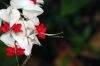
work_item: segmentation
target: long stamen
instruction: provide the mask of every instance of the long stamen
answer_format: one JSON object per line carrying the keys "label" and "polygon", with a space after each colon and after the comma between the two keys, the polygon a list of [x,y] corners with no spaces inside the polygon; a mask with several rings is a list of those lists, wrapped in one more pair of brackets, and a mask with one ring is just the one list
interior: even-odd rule
{"label": "long stamen", "polygon": [[63,34],[63,32],[59,32],[61,33],[51,34],[44,33],[45,35],[52,36]]}
{"label": "long stamen", "polygon": [[62,32],[54,34],[52,34],[42,33],[45,35],[53,37],[63,38],[63,36],[56,36],[64,33]]}

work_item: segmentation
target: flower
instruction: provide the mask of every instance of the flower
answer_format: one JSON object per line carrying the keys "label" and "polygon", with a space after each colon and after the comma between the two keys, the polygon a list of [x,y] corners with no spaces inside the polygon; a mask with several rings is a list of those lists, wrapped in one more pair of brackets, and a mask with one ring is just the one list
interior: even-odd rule
{"label": "flower", "polygon": [[6,50],[7,51],[6,55],[9,56],[14,56],[14,54],[19,55],[24,55],[24,51],[26,50],[21,48],[15,47],[16,48],[12,47],[7,47]]}
{"label": "flower", "polygon": [[43,39],[45,39],[45,34],[44,34],[46,31],[47,30],[45,26],[43,25],[45,24],[41,24],[38,26],[36,26],[36,29],[38,33],[38,36]]}
{"label": "flower", "polygon": [[[19,21],[15,23],[12,27],[8,27],[9,31],[5,33],[0,36],[0,40],[4,42],[7,46],[12,47],[16,46],[15,45],[16,40],[13,38],[13,34],[17,34],[17,36],[21,36],[19,37],[24,36],[25,36],[25,31],[23,27],[24,27],[23,24],[23,22],[21,21]],[[5,26],[4,28],[6,29]],[[9,24],[8,22],[7,24]],[[21,25],[23,26],[20,26]],[[1,25],[1,27],[2,27],[2,26]]]}
{"label": "flower", "polygon": [[[10,6],[6,8],[8,9],[1,9],[0,12],[0,29],[3,33],[4,32],[0,37],[0,40],[4,42],[8,47],[6,50],[7,50],[7,55],[9,56],[13,56],[15,52],[15,50],[17,55],[21,55],[26,54],[24,55],[29,56],[31,53],[32,48],[34,44],[36,44],[40,46],[41,46],[41,45],[36,35],[38,34],[38,36],[44,39],[45,39],[45,37],[44,33],[46,32],[46,28],[43,24],[39,25],[40,24],[39,20],[37,16],[38,16],[43,13],[43,9],[40,6],[40,4],[43,4],[43,0],[10,0]],[[22,11],[21,13],[19,10],[20,8]],[[38,27],[35,27],[36,26]]]}
{"label": "flower", "polygon": [[17,9],[13,9],[13,8],[9,6],[7,9],[1,9],[0,12],[0,19],[4,22],[9,22],[10,23],[10,27],[11,26],[16,22],[18,21],[21,16],[20,17],[20,13]]}
{"label": "flower", "polygon": [[17,24],[15,23],[10,29],[10,26],[8,22],[5,22],[3,26],[0,27],[0,30],[3,32],[9,32],[9,30],[13,30],[13,32],[17,33],[22,31],[21,28],[22,25],[21,24]]}

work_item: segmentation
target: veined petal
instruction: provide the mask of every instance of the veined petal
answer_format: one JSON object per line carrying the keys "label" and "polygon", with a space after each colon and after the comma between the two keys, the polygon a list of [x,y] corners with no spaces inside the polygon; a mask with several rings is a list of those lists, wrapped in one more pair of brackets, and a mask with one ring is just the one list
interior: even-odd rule
{"label": "veined petal", "polygon": [[41,9],[38,5],[31,4],[23,8],[23,15],[28,18],[30,19],[35,17],[43,13],[42,7]]}
{"label": "veined petal", "polygon": [[13,26],[14,24],[15,23],[19,20],[20,16],[20,12],[16,9],[12,9],[12,11],[10,17],[10,26]]}
{"label": "veined petal", "polygon": [[7,46],[12,47],[16,46],[14,44],[15,40],[13,38],[10,33],[6,33],[2,35],[1,34],[0,40],[4,42]]}

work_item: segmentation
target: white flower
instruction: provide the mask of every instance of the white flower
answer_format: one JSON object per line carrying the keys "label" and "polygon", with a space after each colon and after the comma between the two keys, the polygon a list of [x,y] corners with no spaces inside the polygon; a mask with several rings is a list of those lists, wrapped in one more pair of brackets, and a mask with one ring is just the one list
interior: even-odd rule
{"label": "white flower", "polygon": [[[12,8],[21,9],[22,9],[23,13],[22,14],[26,17],[30,19],[31,18],[37,17],[39,15],[43,13],[43,11],[41,7],[39,6],[41,5],[35,4],[30,0],[11,0],[10,3]],[[37,0],[37,3],[43,3],[43,0]]]}
{"label": "white flower", "polygon": [[[41,45],[37,38],[35,33],[34,32],[34,26],[33,28],[34,24],[34,23],[30,21],[29,23],[29,21],[27,22],[24,21],[23,23],[25,24],[22,24],[26,27],[24,27],[25,33],[23,36],[22,33],[17,34],[13,33],[12,35],[15,40],[16,40],[18,44],[21,48],[25,49],[25,55],[27,56],[31,54],[31,51],[32,47],[34,44]],[[32,27],[32,25],[33,25],[33,26]]]}
{"label": "white flower", "polygon": [[[21,27],[22,32],[16,33],[12,30],[11,30],[9,26],[8,30],[9,28],[9,32],[5,33],[1,35],[0,40],[4,42],[7,46],[12,47],[16,46],[15,45],[16,40],[13,38],[13,34],[17,34],[15,35],[22,37],[20,36],[25,36],[25,29],[23,28],[24,26]],[[18,23],[22,25],[23,25],[23,22],[19,21],[15,24],[19,24]]]}
{"label": "white flower", "polygon": [[[10,6],[6,9],[1,9],[0,12],[0,26],[3,27],[1,26],[2,22],[8,22],[10,25],[10,27],[9,27],[7,32],[1,35],[0,40],[4,42],[7,46],[11,47],[15,47],[15,45],[19,45],[17,46],[23,49],[25,49],[25,52],[24,52],[26,56],[30,55],[31,53],[32,48],[34,44],[36,44],[40,46],[41,45],[36,35],[38,34],[36,29],[35,26],[38,26],[40,24],[39,20],[37,16],[38,16],[43,13],[43,9],[40,7],[41,6],[39,5],[44,3],[43,0],[36,0],[36,4],[35,2],[34,4],[32,0],[11,0],[10,2]],[[15,28],[17,24],[20,24],[20,27],[18,27],[19,31],[17,34],[16,30],[14,33],[14,28],[11,28],[14,26]],[[20,13],[18,9],[22,9],[22,13]],[[21,17],[22,14],[25,18]],[[5,25],[4,28],[6,28]],[[25,19],[26,17],[26,21]]]}
{"label": "white flower", "polygon": [[1,9],[0,12],[0,19],[2,20],[10,23],[10,27],[11,26],[16,22],[19,20],[20,16],[20,14],[18,10],[16,9],[14,9],[10,7],[6,8],[8,9]]}

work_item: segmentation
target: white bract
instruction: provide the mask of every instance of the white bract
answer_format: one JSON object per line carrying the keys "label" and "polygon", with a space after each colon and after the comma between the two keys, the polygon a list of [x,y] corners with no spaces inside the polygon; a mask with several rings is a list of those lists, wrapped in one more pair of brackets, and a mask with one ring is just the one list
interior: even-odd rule
{"label": "white bract", "polygon": [[11,26],[16,22],[18,21],[20,17],[20,13],[17,9],[13,9],[13,8],[9,6],[7,9],[1,9],[0,12],[0,19],[6,22],[10,22],[10,26]]}
{"label": "white bract", "polygon": [[28,18],[31,19],[38,16],[39,15],[43,13],[43,11],[38,5],[30,4],[31,5],[27,5],[27,6],[23,8],[23,15]]}
{"label": "white bract", "polygon": [[[43,13],[43,11],[41,7],[40,8],[40,4],[43,4],[43,0],[37,0],[35,5],[32,0],[12,0],[10,2],[10,6],[6,8],[8,9],[1,9],[0,11],[0,26],[2,26],[1,24],[7,22],[11,25],[10,26],[9,28],[10,28],[15,24],[21,24],[21,28],[22,32],[19,32],[17,33],[12,30],[9,30],[11,31],[5,33],[1,35],[0,40],[4,42],[5,44],[6,45],[10,47],[15,47],[15,45],[17,45],[23,49],[25,49],[25,50],[24,52],[26,56],[28,56],[32,53],[31,52],[32,47],[34,44],[41,45],[36,35],[37,35],[37,32],[35,26],[38,26],[40,24],[39,20],[37,16],[38,16]],[[22,11],[22,13],[18,10],[21,9]],[[22,17],[23,16],[25,17]]]}

